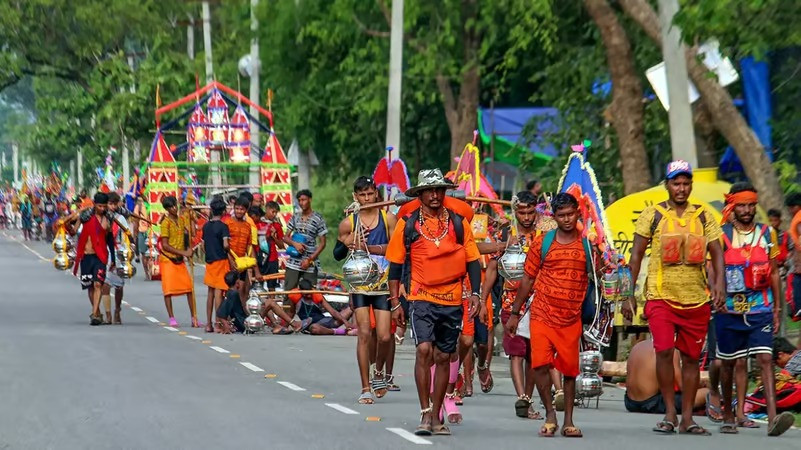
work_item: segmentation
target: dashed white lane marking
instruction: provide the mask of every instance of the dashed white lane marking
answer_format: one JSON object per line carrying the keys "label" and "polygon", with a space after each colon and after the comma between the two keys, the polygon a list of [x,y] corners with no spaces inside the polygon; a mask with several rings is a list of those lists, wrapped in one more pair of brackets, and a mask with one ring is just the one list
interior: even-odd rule
{"label": "dashed white lane marking", "polygon": [[229,351],[220,347],[216,346],[210,346],[209,348],[219,353],[227,354],[230,353]]}
{"label": "dashed white lane marking", "polygon": [[400,428],[385,428],[389,431],[415,444],[422,445],[432,445],[432,442],[415,435],[407,430]]}
{"label": "dashed white lane marking", "polygon": [[241,365],[245,367],[254,372],[263,372],[264,370],[257,366],[249,362],[240,362]]}
{"label": "dashed white lane marking", "polygon": [[122,303],[122,304],[127,306],[128,305],[130,304],[128,302],[123,300]]}
{"label": "dashed white lane marking", "polygon": [[132,310],[138,312],[142,312],[143,310],[141,308],[135,307],[131,307]]}
{"label": "dashed white lane marking", "polygon": [[356,411],[336,403],[325,403],[325,405],[333,409],[348,415],[357,415],[360,414]]}
{"label": "dashed white lane marking", "polygon": [[171,331],[178,332],[176,331],[180,331],[178,329],[173,327],[167,326],[165,326],[164,329]]}
{"label": "dashed white lane marking", "polygon": [[290,382],[282,381],[280,381],[277,383],[291,390],[296,391],[305,391],[306,389],[296,385]]}
{"label": "dashed white lane marking", "polygon": [[9,235],[5,235],[8,237],[21,245],[36,256],[41,260],[46,262],[50,262],[52,260],[42,256],[41,254],[27,245],[21,240]]}
{"label": "dashed white lane marking", "polygon": [[153,323],[158,323],[159,321],[159,320],[151,316],[147,316],[146,319]]}
{"label": "dashed white lane marking", "polygon": [[184,336],[189,339],[196,340],[202,340],[202,338],[197,336],[189,335]]}

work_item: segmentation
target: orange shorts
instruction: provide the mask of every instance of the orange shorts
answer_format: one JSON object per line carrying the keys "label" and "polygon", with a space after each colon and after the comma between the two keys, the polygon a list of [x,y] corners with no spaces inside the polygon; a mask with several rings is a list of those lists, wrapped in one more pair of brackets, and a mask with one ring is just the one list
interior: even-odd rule
{"label": "orange shorts", "polygon": [[[371,306],[369,307],[370,319],[370,325],[373,330],[376,328],[376,321],[373,307]],[[391,323],[390,333],[395,333],[397,328],[397,324],[394,320]]]}
{"label": "orange shorts", "polygon": [[[463,309],[462,332],[463,335],[474,337],[475,335],[475,327],[478,317],[473,320],[469,320],[469,299],[463,299],[462,305]],[[492,331],[493,317],[493,311],[491,297],[487,302],[487,327],[490,332]]]}
{"label": "orange shorts", "polygon": [[551,365],[564,375],[572,378],[579,374],[579,346],[583,329],[581,321],[577,320],[574,324],[563,328],[554,328],[540,321],[531,320],[530,327],[531,362],[532,368]]}

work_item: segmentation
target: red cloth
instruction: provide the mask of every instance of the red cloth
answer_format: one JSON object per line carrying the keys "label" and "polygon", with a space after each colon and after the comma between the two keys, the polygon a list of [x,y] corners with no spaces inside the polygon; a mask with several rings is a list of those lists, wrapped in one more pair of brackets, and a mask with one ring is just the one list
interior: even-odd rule
{"label": "red cloth", "polygon": [[[282,227],[278,221],[270,223],[262,222],[257,222],[257,228],[259,236],[266,236],[270,251],[268,261],[272,262],[274,261],[278,261],[278,255],[276,242],[283,240],[284,235]],[[270,238],[271,229],[275,229],[275,239]]]}
{"label": "red cloth", "polygon": [[644,313],[647,318],[653,341],[654,351],[659,352],[674,348],[694,359],[700,359],[707,333],[711,312],[711,307],[709,303],[694,309],[679,309],[662,300],[651,300],[646,303]]}
{"label": "red cloth", "polygon": [[96,255],[105,266],[108,262],[109,255],[106,240],[107,229],[105,231],[94,213],[89,220],[84,224],[78,240],[78,247],[73,272],[73,274],[77,274],[80,263],[84,256],[85,248],[87,240],[91,237],[92,246]]}

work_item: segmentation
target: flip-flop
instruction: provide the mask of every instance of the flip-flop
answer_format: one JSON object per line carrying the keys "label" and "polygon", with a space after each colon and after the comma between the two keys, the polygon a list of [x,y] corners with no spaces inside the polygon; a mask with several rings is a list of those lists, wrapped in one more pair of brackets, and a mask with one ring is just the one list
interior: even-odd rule
{"label": "flip-flop", "polygon": [[[418,436],[432,436],[432,427],[431,423],[420,423],[415,430],[414,434]],[[426,414],[430,414],[432,412],[432,408],[430,407],[426,409],[420,411],[421,417],[421,422]]]}
{"label": "flip-flop", "polygon": [[534,410],[533,407],[530,407],[527,416],[528,419],[533,420],[543,420],[544,416],[538,411]]}
{"label": "flip-flop", "polygon": [[385,376],[385,380],[387,384],[387,390],[393,392],[401,391],[401,389],[399,385],[395,384],[394,379],[394,375],[390,374],[386,374]]}
{"label": "flip-flop", "polygon": [[583,434],[579,428],[574,426],[570,426],[572,427],[562,427],[561,434],[563,437],[572,438],[582,438]]}
{"label": "flip-flop", "polygon": [[558,428],[558,424],[554,423],[547,423],[547,422],[543,424],[538,433],[539,437],[554,437]]}
{"label": "flip-flop", "polygon": [[710,432],[697,424],[692,424],[684,430],[679,430],[679,434],[682,435],[705,436],[711,436]]}
{"label": "flip-flop", "polygon": [[711,402],[711,397],[708,392],[706,395],[706,405],[705,412],[710,421],[714,423],[722,423],[723,419],[722,408],[718,405],[713,405]]}
{"label": "flip-flop", "polygon": [[363,391],[359,397],[358,399],[358,403],[361,404],[367,405],[371,405],[375,403],[375,400],[372,393],[368,388],[367,390]]}
{"label": "flip-flop", "polygon": [[657,433],[664,434],[674,434],[676,431],[677,425],[667,420],[664,420],[657,423],[656,426],[651,430]]}
{"label": "flip-flop", "polygon": [[[478,376],[481,389],[483,393],[487,393],[491,392],[494,386],[494,382],[491,371],[490,371],[488,366],[485,361],[485,368],[478,367]],[[487,377],[482,381],[482,371],[486,371]]]}
{"label": "flip-flop", "polygon": [[170,318],[169,322],[169,326],[174,327],[178,327],[179,325],[178,321],[174,318]]}
{"label": "flip-flop", "polygon": [[739,432],[737,429],[737,424],[735,423],[723,423],[719,428],[719,432],[722,434],[738,434]]}
{"label": "flip-flop", "polygon": [[792,413],[785,411],[775,417],[768,430],[768,436],[779,436],[791,428],[794,423],[795,419]]}
{"label": "flip-flop", "polygon": [[754,429],[760,428],[760,425],[752,420],[747,418],[737,419],[737,426],[741,428]]}
{"label": "flip-flop", "polygon": [[432,434],[436,436],[448,436],[452,435],[450,430],[447,426],[443,424],[439,424],[432,427]]}

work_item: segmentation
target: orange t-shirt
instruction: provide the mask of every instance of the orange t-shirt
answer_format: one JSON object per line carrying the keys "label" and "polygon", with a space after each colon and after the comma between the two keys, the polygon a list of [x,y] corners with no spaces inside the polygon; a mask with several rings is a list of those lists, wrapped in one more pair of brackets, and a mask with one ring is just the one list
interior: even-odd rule
{"label": "orange t-shirt", "polygon": [[233,217],[230,217],[223,221],[228,226],[230,235],[229,244],[229,249],[239,257],[247,255],[249,246],[252,245],[253,227],[245,220],[240,221]]}
{"label": "orange t-shirt", "polygon": [[[422,300],[446,306],[459,306],[462,301],[462,280],[467,262],[477,261],[480,257],[469,222],[463,218],[464,236],[464,246],[457,244],[453,223],[449,223],[449,231],[440,241],[439,248],[424,236],[433,237],[424,229],[420,238],[412,244],[411,265],[411,283],[407,298],[409,301]],[[398,219],[398,223],[389,242],[385,256],[391,263],[404,264],[406,259],[406,251],[404,243],[405,219]],[[448,273],[455,273],[462,271],[461,276],[456,276],[451,280],[431,285],[423,281],[441,278],[450,278]],[[435,218],[425,218],[426,230],[438,230],[439,220]]]}
{"label": "orange t-shirt", "polygon": [[[450,196],[445,196],[442,203],[443,207],[448,209],[465,218],[469,222],[473,221],[474,211],[468,203]],[[418,197],[401,206],[396,215],[399,218],[403,218],[412,213],[415,209],[419,209],[421,206],[421,202]]]}
{"label": "orange t-shirt", "polygon": [[562,328],[572,325],[580,319],[582,303],[586,294],[588,282],[588,276],[586,272],[586,256],[580,237],[568,244],[561,244],[555,238],[544,260],[541,265],[541,256],[544,234],[537,237],[530,246],[525,263],[525,273],[534,279],[533,289],[535,293],[531,308],[531,319],[538,321],[555,328]]}

